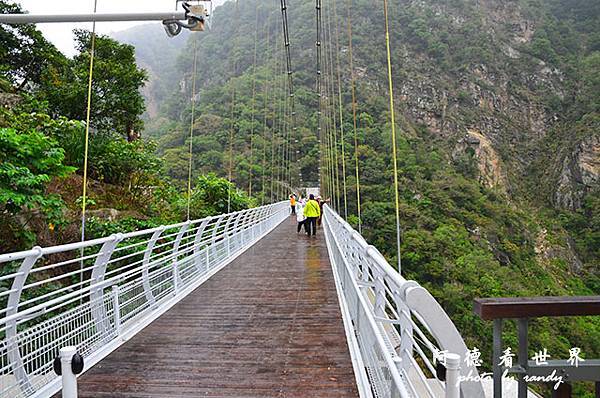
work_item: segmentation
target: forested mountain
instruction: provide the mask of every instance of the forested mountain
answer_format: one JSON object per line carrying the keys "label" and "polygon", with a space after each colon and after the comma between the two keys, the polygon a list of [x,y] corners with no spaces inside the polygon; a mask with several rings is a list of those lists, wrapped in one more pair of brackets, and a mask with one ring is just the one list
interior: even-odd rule
{"label": "forested mountain", "polygon": [[148,73],[148,80],[143,89],[144,97],[146,101],[146,113],[143,118],[148,121],[154,119],[158,112],[158,104],[164,102],[167,96],[173,93],[174,88],[179,84],[179,71],[175,68],[177,59],[189,37],[189,30],[183,30],[180,35],[173,38],[167,37],[162,26],[158,24],[148,24],[130,28],[124,31],[116,32],[111,35],[115,40],[135,46],[136,63]]}
{"label": "forested mountain", "polygon": [[[599,294],[600,214],[599,182],[600,164],[600,3],[593,0],[508,0],[390,1],[390,24],[399,149],[403,274],[428,286],[464,334],[468,345],[491,349],[491,327],[478,321],[472,312],[472,298],[491,296],[570,295]],[[192,35],[177,62],[180,82],[161,106],[153,127],[170,177],[184,181],[187,177],[194,40],[198,49],[196,109],[192,143],[195,174],[216,170],[226,177],[231,159],[233,180],[241,188],[250,189],[250,177],[254,196],[280,197],[285,191],[271,192],[271,180],[285,175],[278,149],[291,129],[281,124],[285,79],[279,2],[245,1],[227,3],[215,12],[212,31]],[[395,233],[390,130],[382,4],[363,1],[323,1],[325,84],[329,85],[330,116],[338,113],[336,68],[339,56],[349,221],[357,225],[354,153],[358,150],[363,233],[395,263]],[[318,183],[317,97],[315,93],[315,10],[313,2],[290,2],[288,9],[294,75],[298,162],[291,165],[295,179],[301,173],[303,186]],[[547,347],[557,357],[566,357],[569,346],[580,345],[590,357],[599,355],[600,324],[596,318],[564,320],[537,320],[533,326],[533,349]],[[347,20],[351,21],[357,103],[358,149],[354,147]],[[257,40],[257,63],[253,67],[255,36]],[[229,158],[230,135],[232,139],[233,159]],[[340,198],[339,212],[345,212]]]}

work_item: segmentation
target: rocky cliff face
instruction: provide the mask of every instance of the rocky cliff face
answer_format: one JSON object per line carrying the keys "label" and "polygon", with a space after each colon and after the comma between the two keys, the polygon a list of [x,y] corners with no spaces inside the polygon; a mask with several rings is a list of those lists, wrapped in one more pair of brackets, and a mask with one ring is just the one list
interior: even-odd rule
{"label": "rocky cliff face", "polygon": [[[398,98],[409,120],[427,126],[429,130],[448,141],[453,155],[469,146],[476,152],[480,180],[487,186],[502,186],[509,193],[522,195],[529,187],[544,184],[544,191],[524,193],[566,209],[578,209],[585,194],[598,187],[598,138],[591,137],[598,132],[588,131],[575,137],[565,126],[574,106],[570,99],[577,76],[573,74],[572,65],[560,61],[560,56],[546,58],[539,48],[552,52],[554,44],[547,38],[550,25],[564,23],[541,9],[535,11],[527,1],[480,0],[471,8],[460,2],[404,1],[412,20],[407,18],[409,31],[422,15],[430,25],[426,31],[415,28],[396,43],[397,63],[393,66],[400,71]],[[471,44],[468,39],[453,41],[453,35],[466,30],[481,42]],[[459,60],[453,54],[471,45],[479,45]],[[545,144],[550,131],[554,131],[553,139],[564,148],[549,147]],[[543,181],[533,181],[539,174],[554,176]],[[414,35],[426,37],[426,43],[416,41]],[[567,54],[574,59],[587,51],[583,48],[581,54]],[[447,48],[447,52],[438,53],[436,48]],[[557,158],[548,149],[563,155]],[[532,174],[532,168],[541,168],[538,173]],[[435,25],[441,34],[436,33],[431,25]],[[562,170],[557,178],[555,170]],[[453,64],[444,68],[443,63]]]}
{"label": "rocky cliff face", "polygon": [[453,158],[456,158],[462,154],[472,151],[477,163],[477,168],[479,175],[479,179],[481,184],[489,188],[494,188],[503,193],[507,193],[508,183],[505,168],[501,159],[495,150],[490,140],[485,136],[476,130],[469,129],[464,137],[459,140],[453,151]]}
{"label": "rocky cliff face", "polygon": [[557,206],[568,209],[575,210],[581,207],[584,196],[598,187],[600,183],[600,136],[592,136],[586,138],[579,143],[572,152],[565,157],[562,165],[553,199]]}

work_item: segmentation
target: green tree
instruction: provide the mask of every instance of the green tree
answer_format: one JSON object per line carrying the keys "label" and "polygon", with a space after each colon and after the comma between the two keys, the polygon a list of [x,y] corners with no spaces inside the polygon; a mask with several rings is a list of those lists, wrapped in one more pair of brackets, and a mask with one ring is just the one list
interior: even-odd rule
{"label": "green tree", "polygon": [[[0,77],[8,80],[20,90],[31,84],[39,84],[43,75],[49,68],[62,69],[67,63],[66,57],[44,38],[41,32],[36,29],[34,25],[17,25],[11,26],[0,24]],[[0,0],[0,13],[24,13],[20,6],[6,1]]]}
{"label": "green tree", "polygon": [[[145,109],[144,99],[140,92],[147,79],[146,71],[138,68],[135,61],[135,51],[132,46],[119,43],[106,36],[98,35],[95,40],[95,57],[93,74],[91,120],[91,125],[97,133],[115,132],[132,141],[139,137],[143,127],[141,116]],[[86,118],[91,40],[91,33],[84,30],[75,30],[75,36],[78,53],[71,62],[70,68],[59,70],[48,70],[44,77],[43,87],[39,91],[40,97],[48,101],[51,113],[55,116],[62,115],[74,120],[85,120]]]}
{"label": "green tree", "polygon": [[253,200],[248,197],[245,193],[239,190],[225,178],[219,178],[213,173],[200,176],[196,181],[191,197],[190,218],[195,219],[225,213],[228,211],[237,211],[249,208],[254,205]]}
{"label": "green tree", "polygon": [[[30,240],[34,237],[27,233],[25,228],[34,211],[42,214],[48,221],[53,223],[61,221],[64,204],[58,195],[46,193],[46,186],[53,177],[63,177],[74,171],[74,168],[63,165],[64,153],[54,140],[35,130],[20,133],[12,129],[0,128],[0,218],[6,232],[18,230],[23,233],[14,235],[24,240]],[[0,247],[0,251],[10,251],[12,242],[3,240],[9,247]]]}

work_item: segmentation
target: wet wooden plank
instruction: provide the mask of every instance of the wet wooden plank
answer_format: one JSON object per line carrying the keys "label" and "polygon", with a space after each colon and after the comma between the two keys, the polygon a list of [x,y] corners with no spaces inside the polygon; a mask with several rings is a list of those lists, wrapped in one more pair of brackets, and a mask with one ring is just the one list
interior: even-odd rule
{"label": "wet wooden plank", "polygon": [[320,397],[357,397],[357,391],[322,229],[315,238],[296,234],[295,219],[290,218],[253,247],[80,378],[79,397]]}

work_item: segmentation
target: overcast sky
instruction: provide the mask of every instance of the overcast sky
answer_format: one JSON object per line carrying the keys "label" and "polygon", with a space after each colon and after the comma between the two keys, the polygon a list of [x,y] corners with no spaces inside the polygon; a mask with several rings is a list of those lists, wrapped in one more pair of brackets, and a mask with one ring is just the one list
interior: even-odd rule
{"label": "overcast sky", "polygon": [[[94,0],[16,0],[23,8],[31,13],[59,14],[82,13],[88,13],[93,12]],[[119,12],[158,12],[173,11],[175,7],[175,0],[98,0],[98,12],[106,13]],[[74,54],[72,29],[81,28],[91,29],[92,23],[74,24],[59,23],[61,24],[38,24],[38,28],[44,33],[45,37],[51,41],[62,51],[69,56]],[[97,32],[105,34],[149,22],[105,22],[97,24]],[[221,3],[225,1],[217,1]]]}

